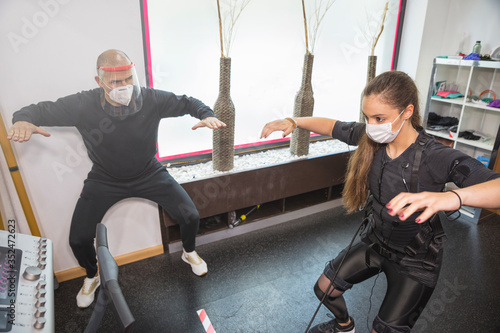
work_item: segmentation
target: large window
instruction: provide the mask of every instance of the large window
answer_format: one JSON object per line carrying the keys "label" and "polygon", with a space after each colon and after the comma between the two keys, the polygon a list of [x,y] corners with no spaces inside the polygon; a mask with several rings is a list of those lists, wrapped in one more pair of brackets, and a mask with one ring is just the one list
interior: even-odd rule
{"label": "large window", "polygon": [[[264,124],[272,120],[293,115],[295,95],[301,84],[303,60],[306,52],[303,15],[301,1],[279,0],[251,0],[238,19],[230,53],[231,63],[231,96],[236,109],[235,130],[235,146],[260,142],[260,132]],[[144,0],[149,45],[150,71],[154,88],[192,96],[213,107],[218,95],[220,50],[219,35],[219,25],[216,0]],[[314,57],[312,80],[315,101],[314,115],[350,121],[359,119],[360,95],[366,82],[368,57],[370,50],[369,36],[375,33],[382,16],[386,1],[375,1],[361,0],[355,1],[337,0],[326,14],[320,26],[313,53]],[[210,150],[212,146],[212,131],[207,129],[190,130],[196,120],[190,117],[164,119],[160,126],[159,143],[159,155],[162,159],[177,155]],[[374,53],[378,56],[377,73],[391,69],[396,29],[398,18],[399,1],[390,0],[384,28]],[[307,16],[311,15],[316,0],[305,0]],[[221,0],[221,10],[229,2],[236,0]],[[278,139],[281,135],[276,133],[271,139]]]}

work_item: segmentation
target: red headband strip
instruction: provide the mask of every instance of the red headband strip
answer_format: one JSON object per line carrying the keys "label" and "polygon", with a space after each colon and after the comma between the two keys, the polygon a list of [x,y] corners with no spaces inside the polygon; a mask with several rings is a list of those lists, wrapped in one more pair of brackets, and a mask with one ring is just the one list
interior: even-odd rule
{"label": "red headband strip", "polygon": [[103,67],[99,66],[96,68],[106,71],[121,71],[129,69],[133,67],[134,65],[135,64],[131,62],[131,64],[125,66],[117,67]]}

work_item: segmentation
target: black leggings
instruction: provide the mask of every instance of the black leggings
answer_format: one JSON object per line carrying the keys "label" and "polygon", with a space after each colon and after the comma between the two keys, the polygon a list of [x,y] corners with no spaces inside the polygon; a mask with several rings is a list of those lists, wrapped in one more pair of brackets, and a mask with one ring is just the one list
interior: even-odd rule
{"label": "black leggings", "polygon": [[[415,323],[433,293],[434,288],[428,287],[405,275],[400,273],[398,264],[380,255],[370,248],[363,242],[359,242],[352,247],[344,261],[337,276],[342,280],[346,282],[343,287],[337,288],[341,291],[344,291],[352,285],[363,281],[381,272],[385,273],[387,280],[387,291],[378,313],[378,318],[390,326],[412,327]],[[347,308],[342,295],[336,298],[327,296],[324,305],[340,320],[345,321],[348,316]],[[333,278],[335,270],[344,256],[345,249],[333,260],[326,267],[324,273],[329,279]],[[370,251],[369,267],[366,261],[366,250]],[[316,293],[318,297],[323,296],[318,293],[316,286]],[[336,285],[338,285],[336,278]]]}
{"label": "black leggings", "polygon": [[191,199],[185,191],[162,166],[161,167],[136,180],[128,182],[110,180],[104,180],[102,176],[96,177],[89,176],[85,181],[83,189],[75,209],[72,219],[69,240],[72,250],[80,266],[86,269],[87,277],[93,277],[97,272],[97,262],[94,241],[96,226],[102,219],[110,207],[121,200],[133,197],[144,198],[155,202],[163,208],[180,226],[183,248],[189,252],[195,250],[195,239],[199,225],[199,214]]}

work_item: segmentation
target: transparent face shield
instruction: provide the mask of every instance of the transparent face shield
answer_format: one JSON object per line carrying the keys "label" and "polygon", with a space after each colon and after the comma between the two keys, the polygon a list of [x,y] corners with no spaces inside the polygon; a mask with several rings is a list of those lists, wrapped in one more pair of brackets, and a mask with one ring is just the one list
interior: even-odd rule
{"label": "transparent face shield", "polygon": [[139,81],[136,72],[134,63],[130,63],[129,65],[114,67],[98,67],[98,75],[105,95],[102,102],[104,110],[109,114],[113,116],[123,116],[132,114],[138,112],[142,106],[142,96]]}

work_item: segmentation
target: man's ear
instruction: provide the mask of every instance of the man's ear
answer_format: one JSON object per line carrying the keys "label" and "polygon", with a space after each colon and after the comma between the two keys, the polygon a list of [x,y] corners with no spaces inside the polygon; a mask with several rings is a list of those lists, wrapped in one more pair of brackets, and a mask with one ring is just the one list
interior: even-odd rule
{"label": "man's ear", "polygon": [[99,76],[96,75],[95,78],[95,80],[100,87],[102,86],[101,81],[99,77]]}

